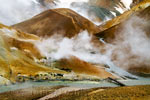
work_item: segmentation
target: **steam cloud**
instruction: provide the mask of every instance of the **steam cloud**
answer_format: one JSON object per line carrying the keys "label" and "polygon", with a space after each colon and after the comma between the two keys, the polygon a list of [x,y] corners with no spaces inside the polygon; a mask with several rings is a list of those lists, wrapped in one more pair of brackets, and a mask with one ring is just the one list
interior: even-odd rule
{"label": "steam cloud", "polygon": [[6,25],[12,25],[28,19],[40,13],[46,9],[44,8],[42,8],[40,4],[35,0],[0,0],[0,22]]}
{"label": "steam cloud", "polygon": [[134,67],[150,67],[150,52],[149,54],[150,48],[150,42],[149,31],[147,34],[146,30],[149,26],[149,21],[143,19],[135,16],[131,18],[123,25],[122,31],[118,33],[115,41],[113,47],[114,48],[112,54],[113,52],[112,57],[114,58],[113,60],[115,64],[125,69],[128,69]]}
{"label": "steam cloud", "polygon": [[[73,10],[91,21],[97,25],[100,25],[102,22],[98,20],[97,16],[95,11],[91,10],[92,8],[91,2],[92,3],[95,5],[94,2],[96,2],[96,0],[57,0],[60,2],[56,2],[57,6],[53,8],[68,8]],[[114,8],[121,13],[125,12],[126,10],[130,9],[130,6],[132,2],[132,0],[118,0],[119,4],[118,3],[116,7],[114,7]],[[98,11],[102,14],[103,14],[105,18],[104,17],[105,21],[112,19],[113,18],[109,16],[104,12],[106,11]],[[115,16],[116,16],[115,12],[111,11],[109,12],[111,13]],[[106,2],[105,0],[101,0],[101,1],[106,3]],[[122,8],[122,3],[125,6],[123,7]],[[111,2],[111,1],[112,0],[108,1],[107,2]]]}
{"label": "steam cloud", "polygon": [[[105,47],[96,48],[91,41],[92,37],[89,35],[87,31],[82,32],[77,36],[70,39],[68,38],[56,35],[51,37],[47,39],[43,39],[43,40],[36,43],[37,46],[41,51],[50,61],[50,62],[54,60],[58,60],[62,58],[69,57],[70,55],[75,56],[82,60],[92,63],[102,64],[106,64],[110,66],[110,71],[114,71],[119,74],[121,75],[125,75],[133,77],[134,76],[119,68],[127,69],[139,66],[139,67],[146,66],[150,67],[150,52],[149,54],[150,48],[150,40],[149,33],[146,33],[145,30],[146,27],[149,26],[149,22],[145,20],[138,17],[134,16],[124,24],[121,32],[117,33],[116,38],[114,42],[110,44],[103,41],[105,43]],[[106,52],[104,53],[100,53],[100,48],[105,48]]]}
{"label": "steam cloud", "polygon": [[[72,55],[77,57],[81,59],[82,60],[93,63],[105,64],[112,65],[109,67],[113,67],[113,63],[116,65],[125,69],[127,69],[133,66],[143,65],[148,66],[150,66],[150,39],[147,35],[144,29],[148,24],[148,22],[140,18],[136,17],[129,19],[126,23],[125,23],[121,32],[120,31],[121,34],[116,37],[116,41],[112,44],[105,43],[106,47],[106,53],[102,54],[98,48],[94,47],[92,43],[91,42],[91,36],[85,31],[81,33],[77,36],[70,39],[68,38],[63,38],[62,36],[58,36],[56,35],[51,37],[47,39],[44,39],[35,44],[37,45],[37,46],[40,50],[48,59],[53,60],[57,60]],[[40,4],[35,0],[5,0],[1,0],[0,3],[0,21],[5,24],[7,25],[11,25],[22,21],[32,17],[33,16],[45,10],[45,8],[42,8]],[[91,20],[95,16],[89,17],[88,14],[86,10],[81,10],[82,8],[81,6],[77,7],[77,6],[72,7],[72,3],[78,1],[72,0],[61,0],[61,2],[56,2],[57,6],[53,8],[63,8],[61,7],[70,8],[78,12],[82,15]],[[84,3],[86,3],[89,1],[87,0],[80,0]]]}
{"label": "steam cloud", "polygon": [[[45,5],[43,6],[41,2],[38,1],[40,0],[1,0],[0,3],[0,19],[1,23],[5,24],[6,25],[12,25],[23,21],[29,19],[34,16],[40,13],[45,10],[49,9],[58,8],[69,8],[77,12],[83,16],[89,19],[89,20],[93,18],[91,17],[95,17],[93,16],[89,16],[87,9],[83,9],[83,5],[81,4],[86,3],[89,1],[87,0],[79,0],[81,1],[73,0],[64,0],[58,1],[60,0],[54,0],[55,6],[53,6],[49,4],[50,5]],[[73,8],[72,3],[76,3],[75,2],[81,5],[75,6]]]}
{"label": "steam cloud", "polygon": [[[88,4],[89,0],[54,0],[55,5],[47,4],[49,5],[42,5],[42,3],[38,0],[0,0],[0,22],[6,25],[12,25],[23,21],[29,19],[34,16],[40,13],[45,10],[49,9],[58,8],[68,8],[73,10],[77,12],[81,15],[88,19],[94,23],[99,25],[100,23],[97,19],[95,15],[96,14],[91,12],[89,15],[89,11],[90,5]],[[129,6],[132,1],[133,0],[122,0],[123,4],[129,9]],[[118,11],[122,12],[126,11],[121,9],[123,8],[117,7]],[[109,20],[108,16],[105,16],[107,20]],[[94,2],[93,0],[90,2]],[[114,14],[113,12],[110,13]]]}
{"label": "steam cloud", "polygon": [[95,48],[91,42],[91,37],[88,33],[87,31],[83,31],[77,36],[70,39],[65,37],[65,38],[61,36],[55,35],[45,40],[45,39],[36,43],[37,47],[40,49],[44,56],[45,56],[49,59],[54,60],[59,60],[59,59],[71,56],[75,56],[81,59],[82,60],[93,63],[105,63],[105,60],[107,60],[106,55],[103,55],[99,53],[99,49]]}

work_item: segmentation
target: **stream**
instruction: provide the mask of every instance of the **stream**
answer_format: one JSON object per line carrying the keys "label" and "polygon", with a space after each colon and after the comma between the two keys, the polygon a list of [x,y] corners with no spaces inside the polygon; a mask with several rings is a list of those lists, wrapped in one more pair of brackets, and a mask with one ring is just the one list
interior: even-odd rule
{"label": "stream", "polygon": [[[14,90],[28,88],[33,87],[48,86],[65,86],[81,88],[89,88],[87,89],[91,88],[104,87],[118,87],[118,85],[114,83],[104,80],[102,81],[50,81],[36,82],[30,81],[22,83],[17,83],[12,85],[4,86],[0,86],[0,93],[9,91],[13,91]],[[120,82],[126,85],[127,86],[143,85],[150,85],[150,79],[148,78],[142,78],[138,80],[117,80]]]}

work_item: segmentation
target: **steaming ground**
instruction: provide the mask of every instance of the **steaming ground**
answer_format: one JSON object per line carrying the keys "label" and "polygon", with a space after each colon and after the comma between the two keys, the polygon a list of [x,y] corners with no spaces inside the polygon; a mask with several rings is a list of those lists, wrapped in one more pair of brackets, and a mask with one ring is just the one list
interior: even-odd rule
{"label": "steaming ground", "polygon": [[[75,37],[71,38],[72,39],[56,35],[51,37],[47,39],[44,39],[35,44],[37,45],[37,46],[43,54],[43,55],[47,57],[49,63],[50,62],[64,58],[69,58],[69,56],[75,56],[82,60],[92,63],[109,65],[110,68],[109,71],[114,71],[120,75],[136,77],[132,75],[123,70],[124,69],[128,70],[129,69],[133,67],[141,67],[143,66],[150,67],[150,52],[149,54],[150,48],[150,40],[149,33],[146,33],[144,29],[146,27],[149,25],[149,22],[145,20],[135,16],[130,19],[124,24],[121,32],[117,33],[116,34],[116,38],[114,42],[110,44],[103,41],[105,45],[105,47],[98,47],[100,48],[95,47],[91,41],[92,38],[87,31],[84,31],[80,33]],[[106,50],[105,53],[101,53],[99,49],[103,48]],[[102,41],[101,38],[100,41]],[[124,68],[122,69],[119,68]]]}
{"label": "steaming ground", "polygon": [[[47,65],[48,64],[56,60],[59,60],[63,58],[68,58],[68,60],[70,56],[74,56],[84,61],[95,64],[102,64],[107,65],[111,68],[108,69],[108,71],[117,73],[119,75],[124,76],[128,76],[132,77],[137,78],[137,77],[131,74],[120,68],[120,66],[117,67],[114,63],[111,58],[113,54],[113,51],[120,45],[116,45],[108,44],[104,42],[106,46],[105,45],[106,52],[104,53],[100,53],[100,49],[105,47],[98,47],[100,48],[95,47],[91,41],[92,38],[87,31],[82,31],[84,32],[78,33],[80,34],[76,36],[70,39],[70,38],[59,36],[61,35],[55,35],[47,39],[44,39],[38,42],[36,42],[36,45],[39,49],[42,54],[47,57],[47,60],[44,61]],[[125,55],[124,53],[123,55]],[[42,61],[44,60],[40,60]]]}
{"label": "steaming ground", "polygon": [[[124,26],[123,30],[119,33],[123,33],[122,34],[117,36],[116,40],[113,44],[109,44],[105,43],[106,47],[105,46],[106,51],[104,54],[100,53],[100,49],[95,47],[91,42],[91,37],[92,36],[88,35],[87,31],[82,32],[77,36],[70,39],[55,35],[47,39],[43,39],[37,43],[36,44],[39,49],[40,49],[41,53],[46,56],[49,62],[73,55],[83,60],[91,63],[104,64],[110,65],[111,69],[118,72],[119,68],[114,65],[116,65],[125,69],[127,69],[134,65],[134,66],[142,64],[149,66],[150,64],[150,57],[149,53],[150,49],[150,39],[146,36],[144,31],[142,27],[141,26],[145,27],[148,23],[142,19],[135,17],[134,18],[129,20]],[[5,24],[7,25],[11,25],[22,21],[28,19],[37,14],[49,8],[43,8],[40,3],[35,0],[1,0],[0,3],[0,21]],[[89,0],[81,0],[80,2],[73,0],[62,0],[56,2],[57,6],[53,8],[63,8],[61,7],[69,8],[76,11],[77,12],[83,16],[91,20],[95,16],[89,16],[86,9],[84,10],[82,4],[87,4]],[[132,2],[127,2],[123,4],[126,4],[127,8],[129,8],[129,4]],[[123,73],[128,74],[125,71],[121,70],[119,74]],[[136,27],[132,24],[137,23]],[[77,2],[76,5],[72,2]]]}
{"label": "steaming ground", "polygon": [[75,56],[81,59],[82,60],[93,63],[99,63],[99,62],[103,63],[109,58],[106,58],[106,55],[103,55],[99,53],[100,50],[93,46],[93,44],[91,42],[91,36],[87,33],[89,32],[86,31],[82,32],[77,36],[70,39],[70,38],[65,37],[65,38],[61,36],[55,35],[45,40],[44,38],[41,42],[36,43],[37,46],[43,54],[45,56],[49,59],[56,60],[70,56]]}

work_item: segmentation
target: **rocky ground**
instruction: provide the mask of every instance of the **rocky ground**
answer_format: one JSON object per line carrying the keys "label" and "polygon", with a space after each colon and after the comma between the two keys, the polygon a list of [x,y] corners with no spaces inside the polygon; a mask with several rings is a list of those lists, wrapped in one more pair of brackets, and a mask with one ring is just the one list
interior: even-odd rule
{"label": "rocky ground", "polygon": [[65,94],[66,95],[61,95],[57,97],[50,99],[48,100],[149,100],[150,95],[150,91],[149,90],[150,86],[136,86],[132,87],[126,87],[110,88],[106,89],[101,88],[88,90],[83,91],[83,90],[78,91]]}
{"label": "rocky ground", "polygon": [[144,85],[146,86],[139,86],[125,87],[107,88],[109,87],[103,88],[83,89],[82,88],[68,87],[59,86],[55,87],[35,87],[24,89],[17,90],[8,92],[0,93],[0,100],[36,100],[150,100],[150,86],[148,85]]}

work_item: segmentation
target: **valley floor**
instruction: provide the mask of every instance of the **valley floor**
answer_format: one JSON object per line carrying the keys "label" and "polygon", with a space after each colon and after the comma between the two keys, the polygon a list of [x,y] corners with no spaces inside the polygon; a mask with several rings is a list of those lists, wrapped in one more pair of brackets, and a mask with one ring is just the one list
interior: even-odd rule
{"label": "valley floor", "polygon": [[118,87],[106,87],[87,89],[83,88],[59,86],[36,87],[29,88],[16,90],[15,91],[11,91],[2,93],[0,93],[0,100],[150,100],[150,85],[143,85],[141,86],[136,86]]}
{"label": "valley floor", "polygon": [[47,82],[49,81],[41,82],[29,82],[14,84],[15,85],[1,86],[0,89],[0,100],[150,100],[150,83],[149,79],[144,79],[146,80],[120,80],[120,82],[125,84],[127,86],[121,87],[120,87],[116,84],[111,82],[105,81],[100,82],[96,81],[53,81]]}

